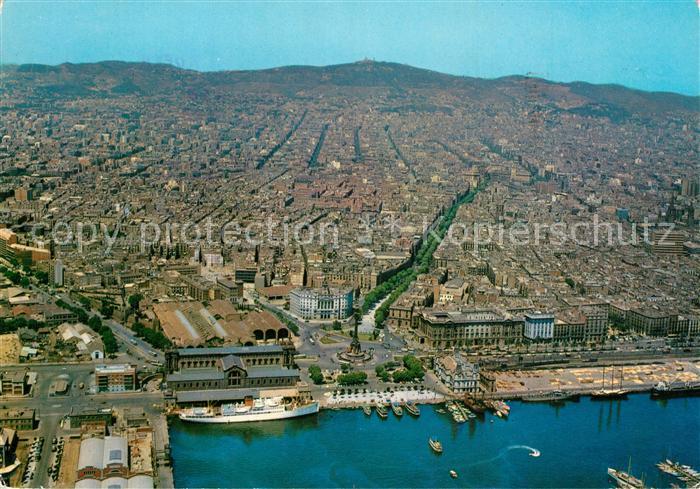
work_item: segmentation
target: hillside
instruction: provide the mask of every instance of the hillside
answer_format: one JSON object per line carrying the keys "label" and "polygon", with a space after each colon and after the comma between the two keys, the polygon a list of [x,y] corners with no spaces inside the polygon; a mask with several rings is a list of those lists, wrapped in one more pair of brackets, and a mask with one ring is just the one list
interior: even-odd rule
{"label": "hillside", "polygon": [[556,110],[577,110],[584,114],[622,119],[632,114],[648,117],[657,114],[679,112],[699,112],[700,98],[670,93],[639,91],[615,85],[595,85],[581,82],[556,83],[541,79],[515,76],[489,80],[454,76],[394,63],[367,61],[322,67],[294,66],[252,71],[199,72],[162,64],[136,63],[107,61],[98,63],[81,64],[5,66],[2,71],[3,105],[47,99],[60,99],[81,97],[168,96],[182,96],[205,99],[209,96],[223,96],[248,92],[276,93],[289,97],[328,93],[355,97],[382,92],[390,96],[410,99],[414,95],[422,97],[440,93],[457,97],[507,105],[509,101]]}

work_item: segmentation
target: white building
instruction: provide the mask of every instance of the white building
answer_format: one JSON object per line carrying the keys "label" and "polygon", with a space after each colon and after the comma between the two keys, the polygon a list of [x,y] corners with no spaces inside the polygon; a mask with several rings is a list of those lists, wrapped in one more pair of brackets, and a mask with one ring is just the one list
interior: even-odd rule
{"label": "white building", "polygon": [[451,390],[456,393],[477,392],[479,388],[480,376],[479,365],[475,363],[470,363],[458,352],[453,355],[449,355],[442,357],[436,359],[434,369],[438,378]]}
{"label": "white building", "polygon": [[62,261],[59,259],[57,259],[54,264],[53,271],[53,284],[60,287],[64,286],[64,267]]}
{"label": "white building", "polygon": [[525,314],[524,321],[524,329],[523,334],[525,338],[532,340],[550,340],[553,338],[554,314],[537,314]]}
{"label": "white building", "polygon": [[102,438],[86,438],[81,442],[77,468],[77,481],[75,485],[76,489],[93,489],[97,488],[112,489],[150,489],[154,487],[151,467],[145,472],[133,471],[134,459],[141,458],[139,454],[134,453],[130,454],[130,448],[126,437],[120,436],[106,436]]}
{"label": "white building", "polygon": [[353,289],[335,289],[326,287],[321,289],[298,288],[293,290],[289,293],[290,303],[290,311],[295,315],[304,319],[344,319],[352,315],[353,301]]}

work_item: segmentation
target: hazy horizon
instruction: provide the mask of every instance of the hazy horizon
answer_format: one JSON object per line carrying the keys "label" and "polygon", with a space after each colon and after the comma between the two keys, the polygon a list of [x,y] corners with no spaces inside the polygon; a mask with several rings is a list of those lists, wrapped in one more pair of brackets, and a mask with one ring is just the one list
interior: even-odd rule
{"label": "hazy horizon", "polygon": [[350,63],[365,59],[398,63],[454,75],[492,79],[512,75],[532,76],[558,82],[580,81],[597,84],[615,84],[641,90],[700,95],[698,32],[698,6],[690,0],[663,2],[440,2],[434,3],[358,2],[314,3],[267,2],[147,1],[113,2],[108,0],[33,2],[7,0],[0,15],[1,42],[0,57],[2,64],[56,64],[110,61],[164,63],[201,72],[255,70],[291,66],[325,66]]}

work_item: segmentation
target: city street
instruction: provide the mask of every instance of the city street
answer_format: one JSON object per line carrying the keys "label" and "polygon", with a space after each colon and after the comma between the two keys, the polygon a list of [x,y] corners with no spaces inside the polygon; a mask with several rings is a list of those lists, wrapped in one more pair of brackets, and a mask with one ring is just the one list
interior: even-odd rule
{"label": "city street", "polygon": [[[3,367],[4,372],[29,369],[37,374],[37,383],[33,388],[31,396],[23,398],[0,398],[0,408],[5,409],[35,408],[39,425],[34,431],[21,431],[22,438],[44,437],[45,441],[37,468],[35,478],[31,483],[33,487],[48,486],[50,478],[47,473],[51,460],[51,443],[52,437],[70,433],[63,427],[62,422],[72,409],[93,408],[142,408],[153,424],[158,416],[162,415],[162,392],[146,392],[90,394],[88,388],[94,368],[94,364],[43,364]],[[51,395],[51,384],[59,378],[69,379],[69,387],[66,395]],[[78,388],[81,382],[86,386],[82,389]]]}

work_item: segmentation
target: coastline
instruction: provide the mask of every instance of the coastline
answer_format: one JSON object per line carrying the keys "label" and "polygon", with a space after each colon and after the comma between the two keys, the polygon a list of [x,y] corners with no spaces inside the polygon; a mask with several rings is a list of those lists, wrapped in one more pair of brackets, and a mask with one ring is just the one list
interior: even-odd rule
{"label": "coastline", "polygon": [[[668,458],[693,465],[698,455],[697,448],[684,433],[697,428],[697,399],[656,402],[643,395],[634,394],[625,401],[592,402],[588,398],[562,406],[515,402],[507,419],[488,412],[461,423],[455,422],[450,413],[427,405],[419,417],[390,415],[385,419],[350,408],[326,409],[317,415],[291,420],[218,426],[193,425],[174,420],[172,433],[175,481],[178,486],[203,487],[226,486],[249,487],[349,487],[353,485],[365,487],[451,487],[450,469],[457,470],[460,481],[478,487],[609,487],[605,467],[626,468],[631,454],[634,475],[645,472],[652,487],[671,487],[655,464]],[[428,438],[438,439],[446,449],[438,458],[428,447]],[[236,472],[206,470],[212,466],[226,466],[233,456],[239,468]],[[257,468],[261,460],[276,460],[281,457],[279,464],[271,464],[262,474]],[[389,455],[410,449],[412,462],[408,465],[404,458]],[[637,428],[649,418],[658,421],[642,431]],[[537,449],[542,457],[531,457],[525,446]],[[572,436],[552,436],[564,431]]]}

